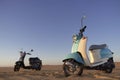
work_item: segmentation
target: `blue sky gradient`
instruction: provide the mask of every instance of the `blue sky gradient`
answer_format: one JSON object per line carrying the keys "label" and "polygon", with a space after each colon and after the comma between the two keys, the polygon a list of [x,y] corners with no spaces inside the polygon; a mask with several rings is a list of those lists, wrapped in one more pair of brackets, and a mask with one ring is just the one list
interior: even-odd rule
{"label": "blue sky gradient", "polygon": [[64,59],[64,56],[70,53],[71,52],[72,42],[72,35],[78,33],[81,26],[80,20],[83,15],[87,16],[83,23],[88,26],[86,30],[85,35],[88,36],[88,45],[87,49],[91,44],[100,44],[104,43],[108,44],[109,48],[115,53],[114,56],[114,60],[116,61],[120,61],[120,42],[119,44],[120,39],[119,34],[120,36],[120,0],[0,0],[0,56],[0,66],[14,66],[15,60],[16,62],[19,58],[19,51],[22,49],[26,51],[29,51],[30,49],[34,49],[34,51],[31,56],[27,56],[25,60],[27,64],[28,57],[37,56],[42,59],[44,65],[45,64],[62,64],[62,59]]}

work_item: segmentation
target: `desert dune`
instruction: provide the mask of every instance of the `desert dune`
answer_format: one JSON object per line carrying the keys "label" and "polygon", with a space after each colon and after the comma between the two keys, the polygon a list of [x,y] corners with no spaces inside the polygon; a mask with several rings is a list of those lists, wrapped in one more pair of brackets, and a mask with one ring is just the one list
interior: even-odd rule
{"label": "desert dune", "polygon": [[13,67],[0,67],[0,80],[120,80],[120,63],[116,63],[116,67],[113,71],[112,73],[108,74],[105,73],[101,71],[93,70],[86,70],[86,68],[81,76],[77,76],[73,75],[74,76],[65,77],[62,69],[62,65],[43,65],[42,69],[41,70],[41,71],[30,70],[20,69],[20,71],[19,72],[15,72],[13,71]]}

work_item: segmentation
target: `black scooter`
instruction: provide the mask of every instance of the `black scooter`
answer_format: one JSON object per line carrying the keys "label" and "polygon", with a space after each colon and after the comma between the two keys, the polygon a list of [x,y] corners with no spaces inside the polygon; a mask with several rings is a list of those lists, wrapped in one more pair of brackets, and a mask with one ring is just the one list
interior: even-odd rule
{"label": "black scooter", "polygon": [[[27,69],[31,69],[40,71],[42,66],[42,60],[41,60],[37,57],[30,57],[29,60],[29,66],[25,66],[24,63],[24,61],[16,61],[14,66],[14,70],[15,72],[20,70],[20,68]],[[26,54],[31,54],[29,53],[23,52]],[[30,51],[33,52],[33,50]]]}

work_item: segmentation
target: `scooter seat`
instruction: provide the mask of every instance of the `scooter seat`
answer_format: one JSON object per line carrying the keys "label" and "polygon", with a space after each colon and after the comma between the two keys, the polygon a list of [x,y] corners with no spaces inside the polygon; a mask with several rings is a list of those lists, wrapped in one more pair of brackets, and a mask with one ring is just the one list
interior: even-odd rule
{"label": "scooter seat", "polygon": [[106,44],[103,44],[99,45],[91,45],[89,48],[89,50],[100,49],[107,47],[107,45]]}

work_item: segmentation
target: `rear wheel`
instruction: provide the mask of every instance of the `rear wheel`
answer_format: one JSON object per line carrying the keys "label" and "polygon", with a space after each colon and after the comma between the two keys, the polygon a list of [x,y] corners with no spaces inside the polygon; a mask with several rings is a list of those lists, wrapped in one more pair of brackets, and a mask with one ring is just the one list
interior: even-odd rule
{"label": "rear wheel", "polygon": [[37,71],[40,71],[42,66],[40,63],[35,63],[31,65],[31,68]]}
{"label": "rear wheel", "polygon": [[41,71],[39,70],[41,70],[41,65],[40,65],[37,70]]}
{"label": "rear wheel", "polygon": [[115,69],[115,65],[113,59],[114,58],[109,58],[108,62],[106,64],[105,73],[112,73],[113,69],[114,67]]}
{"label": "rear wheel", "polygon": [[113,68],[107,68],[105,71],[105,73],[112,73]]}
{"label": "rear wheel", "polygon": [[38,71],[42,70],[41,69],[41,65],[37,65],[39,66],[35,69]]}
{"label": "rear wheel", "polygon": [[39,70],[40,71],[42,67],[42,61],[40,61],[39,64],[39,66],[37,70]]}
{"label": "rear wheel", "polygon": [[75,75],[73,74],[78,75],[80,76],[83,72],[83,66],[84,68],[83,64],[80,64],[76,62],[68,62],[68,61],[64,63],[63,66],[63,70],[66,77],[71,75]]}

